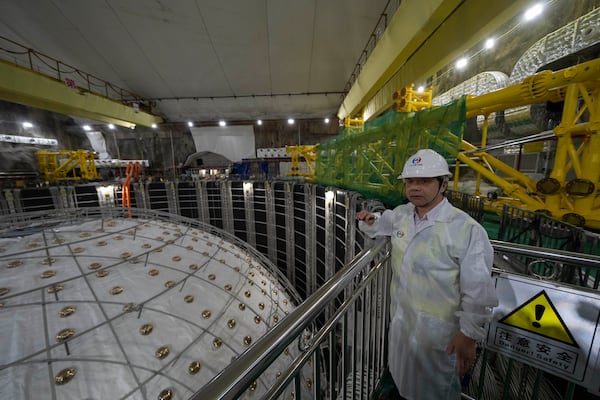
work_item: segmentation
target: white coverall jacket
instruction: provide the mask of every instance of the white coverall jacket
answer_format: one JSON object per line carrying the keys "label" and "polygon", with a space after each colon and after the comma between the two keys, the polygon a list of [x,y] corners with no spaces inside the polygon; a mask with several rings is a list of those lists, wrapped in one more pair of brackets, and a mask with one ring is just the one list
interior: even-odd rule
{"label": "white coverall jacket", "polygon": [[459,399],[461,390],[459,378],[456,372],[456,354],[448,355],[446,349],[452,338],[460,331],[470,338],[481,340],[485,335],[484,325],[491,319],[491,307],[497,306],[497,298],[491,273],[493,261],[493,251],[484,228],[463,211],[454,207],[445,199],[427,214],[416,230],[414,204],[408,203],[376,215],[374,223],[370,226],[360,220],[359,228],[371,237],[390,236],[392,247],[392,269],[389,342],[389,369],[400,394],[410,400],[430,400]]}

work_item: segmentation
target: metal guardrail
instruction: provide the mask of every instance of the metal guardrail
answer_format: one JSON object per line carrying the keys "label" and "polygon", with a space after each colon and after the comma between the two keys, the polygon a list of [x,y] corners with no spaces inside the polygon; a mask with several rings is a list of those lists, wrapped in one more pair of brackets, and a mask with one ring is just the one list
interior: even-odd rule
{"label": "metal guardrail", "polygon": [[[292,380],[297,380],[297,374],[312,358],[315,377],[328,376],[326,384],[311,385],[312,393],[310,398],[319,398],[329,391],[329,398],[336,398],[347,391],[344,380],[338,380],[349,372],[356,371],[355,367],[374,368],[381,373],[385,365],[384,340],[387,329],[387,296],[374,289],[379,288],[387,295],[385,284],[389,281],[381,278],[390,272],[385,268],[390,252],[381,254],[386,247],[387,241],[381,238],[373,247],[362,252],[350,263],[336,274],[259,340],[228,367],[213,378],[203,389],[192,396],[189,400],[216,399],[237,399],[271,363],[294,341],[305,342],[303,353],[279,379],[279,384],[272,388],[262,399],[276,398]],[[343,368],[349,365],[345,355],[357,349],[343,346],[338,354],[337,340],[347,341],[350,333],[361,336],[363,353],[352,358],[353,369]],[[328,310],[336,311],[309,339],[302,336]],[[372,383],[366,387],[360,384],[359,393],[371,394],[375,381],[371,376]],[[325,348],[329,350],[324,365],[319,362],[319,351]],[[365,307],[359,313],[356,307],[358,302],[374,312],[368,312]],[[366,331],[358,328],[365,324],[375,327]],[[301,399],[301,391],[296,391],[296,399]],[[338,305],[340,294],[345,298]],[[354,319],[354,323],[348,323],[348,319]]]}
{"label": "metal guardrail", "polygon": [[[310,341],[288,371],[280,377],[279,384],[271,389],[262,399],[275,399],[290,384],[294,384],[297,374],[309,360],[313,360],[314,376],[327,376],[327,386],[316,385],[310,398],[351,399],[370,398],[385,366],[387,342],[387,312],[388,306],[387,277],[391,273],[388,267],[389,248],[385,245],[388,241],[379,239],[376,246],[359,254],[354,260],[341,270],[256,344],[217,376],[189,400],[212,399],[237,399],[283,350],[295,341],[302,342],[302,333],[334,302],[336,297],[344,288],[349,289],[358,277],[361,283],[353,290],[354,294],[343,301],[336,312],[313,335]],[[577,390],[585,390],[570,382],[563,382],[537,369],[482,348],[480,353],[478,369],[507,368],[494,373],[506,374],[504,380],[489,379],[491,374],[475,376],[463,394],[464,399],[511,398],[517,393],[524,399],[556,399],[573,400]],[[497,254],[510,254],[568,264],[576,264],[600,270],[600,257],[565,251],[540,249],[532,246],[496,241],[491,241]],[[348,338],[348,327],[371,325],[374,321],[379,329],[374,336],[364,335],[365,331],[359,332],[368,342],[362,342],[360,348],[364,357],[356,356],[356,348],[340,338]],[[354,313],[350,312],[358,303],[366,310],[377,310],[376,319],[372,320],[372,312]],[[365,295],[372,282],[379,282],[382,293]],[[377,252],[386,252],[370,270],[365,270],[377,257]],[[337,346],[341,348],[335,352],[339,358],[331,357],[333,351],[326,352]],[[561,397],[557,388],[566,385],[565,395]],[[533,382],[528,381],[521,370],[535,378]],[[340,324],[347,318],[354,318],[351,324]],[[327,362],[324,366],[318,361],[320,357],[325,357]],[[350,370],[341,366],[353,366]],[[490,364],[491,359],[495,360],[494,365]],[[384,277],[383,282],[377,280]]]}
{"label": "metal guardrail", "polygon": [[[506,205],[501,216],[497,238],[501,241],[528,246],[532,251],[515,255],[506,261],[513,266],[515,272],[536,276],[541,279],[557,281],[596,289],[600,288],[600,274],[593,268],[583,263],[569,263],[565,261],[557,261],[550,258],[553,253],[558,254],[562,251],[570,251],[585,257],[585,254],[595,257],[600,256],[600,234],[553,219],[543,213],[529,211]],[[549,258],[541,263],[528,253],[545,252]]]}
{"label": "metal guardrail", "polygon": [[[495,253],[495,272],[506,272],[510,276],[522,276],[533,278],[530,283],[551,283],[553,287],[580,292],[582,296],[592,293],[597,295],[600,276],[600,256],[584,253],[496,240],[491,240]],[[587,392],[586,388],[574,382],[549,373],[534,366],[487,349],[482,349],[476,368],[477,374],[466,391],[474,399],[510,399],[515,398],[526,399],[561,400],[588,399],[597,398]]]}
{"label": "metal guardrail", "polygon": [[582,266],[600,268],[600,256],[572,252],[568,251],[553,249],[548,249],[540,247],[499,241],[495,240],[490,240],[496,252],[506,253],[540,259],[558,262],[564,264],[573,264]]}

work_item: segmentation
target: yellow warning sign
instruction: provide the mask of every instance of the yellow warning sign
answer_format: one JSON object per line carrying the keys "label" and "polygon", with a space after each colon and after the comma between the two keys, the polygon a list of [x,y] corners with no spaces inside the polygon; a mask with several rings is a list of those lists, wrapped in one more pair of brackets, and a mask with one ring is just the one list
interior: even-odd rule
{"label": "yellow warning sign", "polygon": [[572,335],[544,290],[530,299],[497,322],[515,327],[540,335],[577,347],[579,347],[575,341]]}

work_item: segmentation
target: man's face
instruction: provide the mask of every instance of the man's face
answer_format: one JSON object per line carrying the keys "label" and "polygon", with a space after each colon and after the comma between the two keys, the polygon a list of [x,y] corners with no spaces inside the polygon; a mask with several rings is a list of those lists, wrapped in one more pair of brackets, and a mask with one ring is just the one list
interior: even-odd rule
{"label": "man's face", "polygon": [[[426,205],[435,205],[441,199],[441,195],[433,204],[429,204],[435,197],[439,189],[439,182],[437,178],[406,178],[404,181],[406,194],[409,201],[417,207],[422,207]],[[442,184],[447,186],[447,183]]]}

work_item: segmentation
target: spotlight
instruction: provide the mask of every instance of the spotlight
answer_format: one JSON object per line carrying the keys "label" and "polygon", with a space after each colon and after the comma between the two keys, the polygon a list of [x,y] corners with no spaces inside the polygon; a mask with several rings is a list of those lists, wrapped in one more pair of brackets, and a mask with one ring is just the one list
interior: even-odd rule
{"label": "spotlight", "polygon": [[263,121],[259,119],[258,121],[257,119],[257,124],[260,125],[262,125]]}
{"label": "spotlight", "polygon": [[224,120],[220,120],[219,122],[219,126],[223,127],[226,126],[226,122]]}
{"label": "spotlight", "polygon": [[194,126],[193,122],[189,121],[188,124],[189,127],[193,127]]}
{"label": "spotlight", "polygon": [[83,128],[85,131],[91,131],[92,128],[88,125],[84,125]]}
{"label": "spotlight", "polygon": [[492,49],[495,45],[495,39],[493,38],[488,38],[485,43],[484,48],[487,49]]}
{"label": "spotlight", "polygon": [[112,124],[108,124],[108,128],[112,130],[116,129],[115,128],[114,124],[110,123]]}
{"label": "spotlight", "polygon": [[542,3],[538,3],[526,10],[525,14],[524,15],[524,20],[529,21],[537,17],[542,13],[543,9]]}
{"label": "spotlight", "polygon": [[157,127],[157,124],[155,123],[154,123],[150,126],[154,129],[158,128]]}
{"label": "spotlight", "polygon": [[329,118],[325,118],[324,120],[325,124],[327,124],[331,121],[330,120]]}
{"label": "spotlight", "polygon": [[461,69],[467,66],[468,62],[467,58],[462,58],[458,60],[455,65],[457,69]]}
{"label": "spotlight", "polygon": [[23,128],[29,128],[33,127],[33,124],[29,122],[23,122],[22,124]]}
{"label": "spotlight", "polygon": [[295,122],[293,118],[289,118],[287,121],[289,125],[293,125],[294,123]]}

